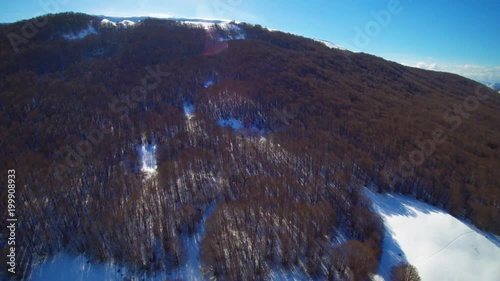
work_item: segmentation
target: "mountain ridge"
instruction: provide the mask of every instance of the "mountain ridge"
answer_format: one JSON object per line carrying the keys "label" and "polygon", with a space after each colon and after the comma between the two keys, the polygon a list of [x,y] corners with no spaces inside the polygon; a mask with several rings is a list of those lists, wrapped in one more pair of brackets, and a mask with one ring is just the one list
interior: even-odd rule
{"label": "mountain ridge", "polygon": [[[274,268],[299,269],[309,276],[336,279],[366,278],[376,271],[381,254],[381,243],[384,232],[380,218],[370,210],[370,202],[360,189],[368,183],[376,184],[379,192],[400,192],[444,208],[455,216],[469,218],[481,229],[500,234],[498,179],[500,134],[496,128],[500,106],[500,96],[476,82],[456,75],[411,68],[370,55],[334,49],[314,40],[243,23],[236,24],[243,37],[232,29],[184,24],[169,20],[149,19],[129,28],[102,27],[100,18],[86,15],[62,14],[50,16],[46,26],[15,54],[6,35],[22,30],[23,22],[0,27],[0,72],[7,74],[0,80],[1,136],[2,168],[16,167],[21,175],[18,192],[26,203],[20,212],[25,228],[20,234],[24,242],[22,250],[43,256],[65,250],[84,253],[99,261],[112,259],[139,272],[153,272],[181,267],[187,257],[181,238],[195,233],[209,206],[216,206],[206,221],[206,229],[200,248],[204,275],[235,280],[265,279]],[[74,41],[63,36],[91,26],[96,32]],[[334,242],[342,233],[346,236],[338,246]],[[437,128],[443,132],[436,138]]]}

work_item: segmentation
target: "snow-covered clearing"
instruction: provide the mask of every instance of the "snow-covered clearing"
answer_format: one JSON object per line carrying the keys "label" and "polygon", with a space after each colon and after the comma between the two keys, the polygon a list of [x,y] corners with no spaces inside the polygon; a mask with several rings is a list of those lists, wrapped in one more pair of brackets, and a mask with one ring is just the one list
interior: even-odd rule
{"label": "snow-covered clearing", "polygon": [[185,117],[189,119],[192,118],[193,114],[195,110],[195,106],[191,103],[186,101],[186,102],[183,103],[183,109]]}
{"label": "snow-covered clearing", "polygon": [[132,26],[136,24],[134,21],[128,20],[124,20],[119,23],[123,25],[124,26],[128,26],[126,27],[131,26]]}
{"label": "snow-covered clearing", "polygon": [[[246,38],[245,34],[235,21],[224,20],[214,19],[193,19],[185,18],[167,17],[166,19],[179,22],[185,25],[195,27],[200,27],[208,31],[212,30],[216,27],[229,33],[226,37],[218,38],[219,41],[241,40]],[[106,18],[102,18],[101,25],[108,26],[119,27],[131,27],[144,20],[149,17],[127,17],[123,18],[117,17],[108,17]]]}
{"label": "snow-covered clearing", "polygon": [[136,19],[136,21],[130,20],[131,19],[126,19],[119,21],[113,21],[105,18],[101,20],[101,25],[108,26],[118,27],[116,26],[125,27],[130,27],[141,21]]}
{"label": "snow-covered clearing", "polygon": [[154,144],[142,144],[137,147],[137,150],[141,159],[141,170],[149,174],[153,173],[155,172],[157,168],[156,157],[156,145]]}
{"label": "snow-covered clearing", "polygon": [[264,129],[258,127],[257,125],[253,124],[249,126],[245,126],[243,121],[239,119],[234,118],[222,119],[222,118],[217,120],[217,124],[221,127],[224,128],[229,127],[236,131],[239,131],[245,129],[252,131],[252,132],[260,134],[262,136],[264,136],[266,132]]}
{"label": "snow-covered clearing", "polygon": [[69,281],[80,281],[103,280],[109,281],[113,280],[123,280],[122,269],[121,269],[111,262],[104,264],[94,264],[90,262],[83,256],[73,256],[66,254],[61,254],[54,257],[47,259],[36,266],[31,275],[27,280],[32,281]]}
{"label": "snow-covered clearing", "polygon": [[101,21],[101,25],[109,25],[116,26],[116,23],[107,19],[102,19]]}
{"label": "snow-covered clearing", "polygon": [[69,40],[73,40],[82,39],[91,34],[97,34],[96,30],[91,26],[89,25],[88,27],[76,33],[72,32],[74,33],[65,34],[64,33],[63,38]]}
{"label": "snow-covered clearing", "polygon": [[239,130],[243,128],[243,122],[240,120],[234,118],[230,118],[228,119],[218,119],[217,122],[218,125],[224,128],[226,127],[230,127],[235,130]]}
{"label": "snow-covered clearing", "polygon": [[213,86],[215,83],[214,79],[209,79],[203,84],[205,89],[206,88]]}
{"label": "snow-covered clearing", "polygon": [[390,280],[390,271],[392,266],[404,261],[408,262],[416,267],[422,280],[436,281],[451,280],[455,281],[466,280],[486,281],[499,280],[500,272],[500,240],[492,234],[483,232],[468,224],[450,215],[438,208],[405,196],[391,194],[381,195],[366,189],[366,193],[373,203],[373,207],[383,218],[386,230],[386,234],[383,243],[383,252],[378,279]]}
{"label": "snow-covered clearing", "polygon": [[316,41],[320,42],[324,44],[328,47],[333,49],[346,50],[346,49],[336,44],[326,40],[317,39]]}

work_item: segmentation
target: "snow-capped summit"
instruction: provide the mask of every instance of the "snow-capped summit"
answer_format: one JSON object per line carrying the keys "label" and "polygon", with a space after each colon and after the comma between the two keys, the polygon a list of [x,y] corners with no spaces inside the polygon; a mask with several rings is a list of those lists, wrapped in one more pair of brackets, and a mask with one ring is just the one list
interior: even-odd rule
{"label": "snow-capped summit", "polygon": [[[123,17],[105,16],[101,15],[101,25],[117,27],[117,26],[128,27],[132,26],[148,18],[158,18],[177,21],[187,25],[205,28],[207,30],[209,30],[216,26],[230,34],[219,40],[223,41],[245,39],[245,35],[238,25],[240,23],[234,20],[222,19],[215,19],[193,18],[175,17],[171,16],[165,17],[145,16]],[[347,49],[327,40],[318,39],[314,39],[315,41],[320,42],[332,49],[347,50]],[[271,31],[277,31],[272,29],[266,28]]]}
{"label": "snow-capped summit", "polygon": [[124,20],[118,23],[121,24],[125,26],[131,26],[135,24],[136,22],[129,20]]}
{"label": "snow-capped summit", "polygon": [[105,18],[106,19],[102,19],[101,21],[101,25],[109,25],[116,26],[116,23],[109,20]]}
{"label": "snow-capped summit", "polygon": [[317,39],[315,40],[324,44],[328,47],[330,48],[342,50],[346,50],[346,49],[336,44],[326,40]]}
{"label": "snow-capped summit", "polygon": [[[110,24],[115,26],[121,24],[126,26],[130,26],[143,21],[148,18],[156,18],[158,17],[150,16],[119,17],[109,16],[100,15],[101,20],[101,24]],[[161,17],[161,19],[165,19],[170,20],[177,21],[185,23],[206,26],[211,26],[217,24],[227,24],[234,21],[223,19],[211,19],[193,18],[171,17]]]}
{"label": "snow-capped summit", "polygon": [[[208,31],[213,30],[216,25],[220,29],[226,32],[217,40],[221,41],[238,40],[245,39],[245,34],[238,25],[238,22],[233,21],[229,20],[219,19],[201,19],[183,18],[169,17],[164,19],[176,21],[189,26],[196,27],[200,27],[205,29]],[[127,18],[99,16],[102,18],[101,25],[109,27],[130,27],[135,25],[149,17],[129,17]]]}
{"label": "snow-capped summit", "polygon": [[120,21],[112,20],[111,20],[107,18],[103,18],[101,21],[101,25],[110,26],[116,27],[119,26],[127,27],[132,26],[141,21],[142,20],[135,20],[125,19]]}

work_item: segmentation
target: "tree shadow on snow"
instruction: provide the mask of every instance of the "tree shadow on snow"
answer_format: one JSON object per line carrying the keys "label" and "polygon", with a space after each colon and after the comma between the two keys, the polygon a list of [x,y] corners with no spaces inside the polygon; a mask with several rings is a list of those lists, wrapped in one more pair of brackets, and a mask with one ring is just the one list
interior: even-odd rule
{"label": "tree shadow on snow", "polygon": [[373,191],[365,187],[365,195],[372,201],[373,207],[376,211],[383,215],[390,216],[402,216],[415,217],[419,211],[424,214],[437,213],[443,213],[443,211],[438,208],[417,200],[413,198],[398,194],[380,194]]}
{"label": "tree shadow on snow", "polygon": [[390,280],[392,267],[397,265],[401,263],[407,262],[407,258],[405,254],[401,248],[398,242],[394,239],[392,231],[386,228],[385,231],[385,235],[382,243],[383,251],[378,271],[381,276],[386,280]]}

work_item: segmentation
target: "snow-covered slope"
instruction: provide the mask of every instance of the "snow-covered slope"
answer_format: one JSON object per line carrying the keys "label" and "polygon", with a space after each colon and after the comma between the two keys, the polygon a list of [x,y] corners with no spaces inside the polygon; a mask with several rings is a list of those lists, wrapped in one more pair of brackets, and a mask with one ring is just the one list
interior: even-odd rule
{"label": "snow-covered slope", "polygon": [[390,280],[390,270],[392,266],[404,261],[408,262],[417,268],[422,279],[426,281],[451,280],[457,281],[466,280],[486,281],[497,280],[500,275],[500,240],[491,234],[480,231],[437,208],[402,195],[380,195],[366,189],[366,193],[373,203],[373,207],[383,218],[386,229],[386,235],[383,242],[383,252],[381,264],[379,270],[379,279]]}
{"label": "snow-covered slope", "polygon": [[65,281],[69,280],[76,281],[104,280],[108,281],[121,280],[123,279],[123,269],[115,265],[111,262],[104,264],[95,264],[90,262],[83,256],[74,256],[66,254],[62,254],[48,259],[36,266],[31,275],[27,280],[32,281]]}

